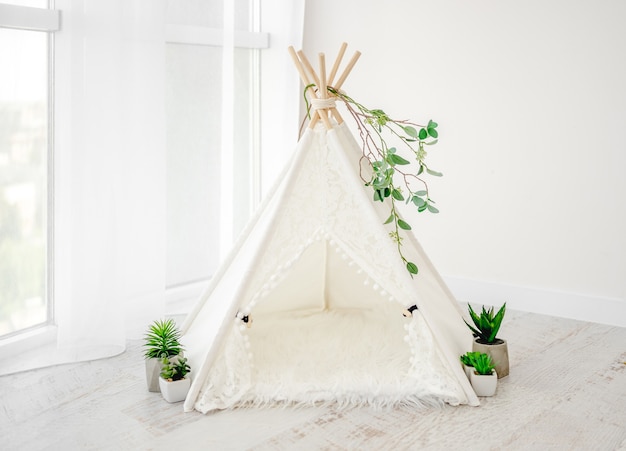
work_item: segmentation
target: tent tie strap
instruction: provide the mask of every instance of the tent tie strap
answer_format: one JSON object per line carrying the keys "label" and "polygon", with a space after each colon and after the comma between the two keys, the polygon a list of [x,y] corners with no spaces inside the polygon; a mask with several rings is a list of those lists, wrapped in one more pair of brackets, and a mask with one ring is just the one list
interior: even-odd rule
{"label": "tent tie strap", "polygon": [[246,324],[247,328],[250,328],[252,325],[253,320],[251,316],[249,315],[244,315],[243,313],[239,312],[238,312],[236,316],[236,318],[238,318],[240,320],[245,324]]}
{"label": "tent tie strap", "polygon": [[418,308],[416,305],[415,305],[413,305],[402,311],[403,316],[409,318],[407,317],[411,317],[414,311],[419,309]]}

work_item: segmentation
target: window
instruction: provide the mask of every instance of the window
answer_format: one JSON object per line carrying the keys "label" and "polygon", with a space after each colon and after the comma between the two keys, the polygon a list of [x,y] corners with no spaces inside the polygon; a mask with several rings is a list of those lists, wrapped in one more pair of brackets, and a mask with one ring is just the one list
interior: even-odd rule
{"label": "window", "polygon": [[[167,145],[166,286],[170,288],[193,287],[181,296],[194,299],[211,276],[245,224],[260,198],[260,51],[268,47],[269,34],[260,32],[260,0],[225,1],[221,0],[168,0],[165,52],[166,87],[165,100]],[[53,322],[52,295],[52,188],[52,97],[54,32],[59,28],[59,14],[47,0],[0,0],[0,205],[0,337]],[[168,300],[179,300],[174,288]],[[60,85],[66,86],[67,80],[59,79]]]}
{"label": "window", "polygon": [[[260,194],[258,154],[259,140],[259,49],[267,46],[267,35],[258,32],[259,22],[258,1],[232,2],[196,0],[196,1],[169,1],[166,53],[167,187],[167,287],[178,287],[205,281],[215,272],[221,259],[247,221]],[[233,28],[234,50],[225,45],[224,29]]]}
{"label": "window", "polygon": [[52,40],[49,32],[58,27],[58,18],[54,11],[46,10],[48,1],[32,0],[18,2],[13,0],[12,5],[0,4],[0,116],[0,337],[5,337],[51,322],[52,318],[49,262],[51,245],[49,238],[51,210],[50,206],[51,118],[51,55]]}
{"label": "window", "polygon": [[[162,314],[164,303],[168,313],[182,311],[199,295],[260,199],[260,185],[271,184],[271,175],[282,159],[275,140],[286,134],[279,113],[298,109],[296,100],[290,110],[272,94],[284,90],[294,78],[293,100],[299,98],[298,76],[269,49],[269,33],[259,33],[260,0],[166,0],[167,11],[150,3],[58,0],[0,0],[0,297],[0,350],[17,352],[54,341],[58,353],[45,352],[49,361],[109,355],[123,347],[126,333],[135,334],[144,318]],[[281,56],[301,28],[302,18],[286,21],[293,0],[283,0],[280,7],[272,2],[273,12],[264,14],[264,29],[269,30]],[[263,181],[260,177],[260,108],[275,107],[271,114],[262,114],[275,129],[264,126],[263,137],[274,137],[263,159]],[[260,78],[269,102],[260,103]],[[63,9],[65,29],[59,34],[60,13]],[[115,27],[92,26],[115,22]],[[266,158],[269,153],[280,155],[273,160]],[[52,310],[52,288],[57,295]],[[52,85],[58,101],[53,103]]]}

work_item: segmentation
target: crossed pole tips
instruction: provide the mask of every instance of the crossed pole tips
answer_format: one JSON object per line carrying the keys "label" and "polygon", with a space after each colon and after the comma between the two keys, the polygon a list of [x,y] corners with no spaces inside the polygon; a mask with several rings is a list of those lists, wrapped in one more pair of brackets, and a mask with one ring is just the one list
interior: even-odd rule
{"label": "crossed pole tips", "polygon": [[309,128],[313,128],[320,119],[327,129],[332,129],[332,124],[330,118],[331,114],[335,121],[339,124],[343,123],[343,119],[335,107],[336,96],[328,91],[328,87],[332,87],[338,93],[361,54],[359,51],[356,51],[339,78],[335,84],[334,80],[348,45],[344,42],[341,47],[329,74],[327,76],[325,57],[324,53],[319,53],[319,73],[316,72],[302,50],[296,52],[291,45],[288,49],[290,54],[306,89],[306,94],[311,106],[313,115],[309,124]]}

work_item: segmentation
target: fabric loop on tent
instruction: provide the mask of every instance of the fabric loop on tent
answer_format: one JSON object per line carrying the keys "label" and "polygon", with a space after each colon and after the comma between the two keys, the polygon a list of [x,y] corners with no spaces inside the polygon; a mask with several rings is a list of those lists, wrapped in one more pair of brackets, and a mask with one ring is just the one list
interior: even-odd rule
{"label": "fabric loop on tent", "polygon": [[413,305],[403,311],[403,316],[407,317],[412,317],[414,311],[418,310],[418,307],[415,305]]}

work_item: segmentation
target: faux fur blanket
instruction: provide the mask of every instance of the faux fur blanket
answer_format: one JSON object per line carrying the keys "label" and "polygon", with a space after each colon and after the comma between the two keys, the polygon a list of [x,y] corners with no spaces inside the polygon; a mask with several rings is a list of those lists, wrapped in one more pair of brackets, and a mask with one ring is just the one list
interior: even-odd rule
{"label": "faux fur blanket", "polygon": [[458,404],[462,391],[441,362],[435,342],[419,311],[414,312],[412,319],[403,317],[397,304],[391,302],[384,308],[389,311],[369,310],[296,311],[267,314],[255,318],[251,328],[235,326],[201,391],[195,407],[202,412],[239,406],[298,405],[334,404],[340,407],[367,405],[375,407],[437,405],[445,403]]}

